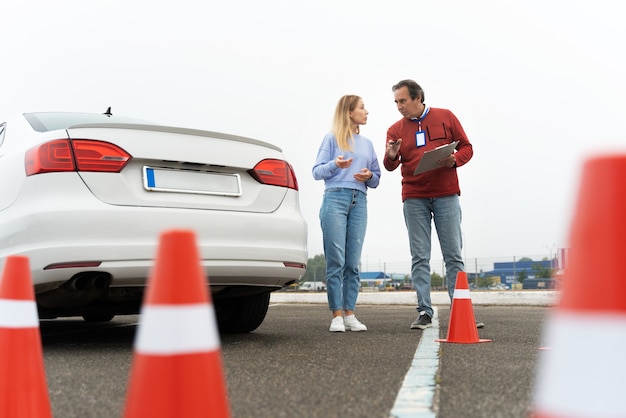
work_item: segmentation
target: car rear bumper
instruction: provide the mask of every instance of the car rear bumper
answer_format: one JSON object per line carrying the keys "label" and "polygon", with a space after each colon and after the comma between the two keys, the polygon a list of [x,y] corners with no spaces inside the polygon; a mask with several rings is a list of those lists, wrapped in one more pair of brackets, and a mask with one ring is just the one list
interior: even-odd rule
{"label": "car rear bumper", "polygon": [[[17,207],[3,212],[0,224],[0,265],[4,264],[4,258],[12,253],[29,257],[33,281],[38,291],[48,289],[66,281],[74,275],[83,271],[106,272],[112,276],[111,286],[143,286],[154,264],[161,233],[173,229],[191,230],[195,233],[201,264],[212,286],[263,286],[280,288],[291,281],[299,279],[304,272],[307,261],[307,226],[296,205],[283,205],[275,213],[265,214],[203,210],[129,207],[108,205],[95,200],[85,205],[74,204],[71,209],[64,205],[54,208],[46,204],[42,211],[32,207],[26,214]],[[98,262],[97,267],[62,267],[76,262]],[[297,199],[297,195],[288,193],[288,199]]]}

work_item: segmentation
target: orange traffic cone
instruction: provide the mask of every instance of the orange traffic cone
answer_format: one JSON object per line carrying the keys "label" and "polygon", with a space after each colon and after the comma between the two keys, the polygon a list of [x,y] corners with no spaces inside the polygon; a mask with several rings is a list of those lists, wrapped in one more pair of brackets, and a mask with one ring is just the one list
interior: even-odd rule
{"label": "orange traffic cone", "polygon": [[136,338],[126,406],[124,416],[128,418],[190,417],[230,417],[230,412],[222,366],[219,336],[214,310],[201,267],[195,241],[195,235],[192,231],[174,230],[162,234],[154,271],[149,279],[147,290],[143,304]]}
{"label": "orange traffic cone", "polygon": [[492,341],[488,339],[479,339],[476,323],[471,300],[466,272],[461,272],[457,273],[457,278],[452,303],[448,328],[447,338],[435,340],[438,342],[443,342],[469,344],[487,342]]}
{"label": "orange traffic cone", "polygon": [[548,317],[544,331],[544,339],[549,350],[542,350],[539,357],[533,406],[535,417],[626,417],[626,358],[623,353],[626,342],[626,282],[624,278],[624,239],[626,235],[626,155],[613,156],[596,156],[586,161],[583,167],[580,190],[570,232],[569,263],[565,270],[559,301]]}
{"label": "orange traffic cone", "polygon": [[3,275],[0,284],[0,416],[13,418],[42,417],[52,417],[51,408],[46,380],[37,308],[34,298],[34,292],[28,257],[14,255],[6,258]]}

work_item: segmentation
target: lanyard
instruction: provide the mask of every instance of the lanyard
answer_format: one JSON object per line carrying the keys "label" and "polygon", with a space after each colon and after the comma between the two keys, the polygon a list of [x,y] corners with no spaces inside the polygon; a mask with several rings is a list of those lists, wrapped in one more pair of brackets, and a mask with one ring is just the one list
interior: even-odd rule
{"label": "lanyard", "polygon": [[422,129],[421,124],[422,120],[426,117],[430,109],[428,106],[427,106],[420,117],[418,118],[411,118],[411,120],[418,122],[418,131],[421,131]]}

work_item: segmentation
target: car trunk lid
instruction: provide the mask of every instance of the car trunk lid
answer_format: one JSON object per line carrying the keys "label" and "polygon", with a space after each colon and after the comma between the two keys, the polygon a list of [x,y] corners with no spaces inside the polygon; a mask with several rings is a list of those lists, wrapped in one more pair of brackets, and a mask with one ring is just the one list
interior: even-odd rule
{"label": "car trunk lid", "polygon": [[81,177],[94,196],[108,204],[117,205],[261,212],[271,212],[279,208],[288,188],[260,183],[250,172],[263,160],[285,160],[279,147],[258,140],[215,132],[155,125],[127,124],[88,124],[72,126],[67,131],[70,140],[88,139],[108,142],[121,148],[131,155],[131,159],[119,173],[79,171]]}

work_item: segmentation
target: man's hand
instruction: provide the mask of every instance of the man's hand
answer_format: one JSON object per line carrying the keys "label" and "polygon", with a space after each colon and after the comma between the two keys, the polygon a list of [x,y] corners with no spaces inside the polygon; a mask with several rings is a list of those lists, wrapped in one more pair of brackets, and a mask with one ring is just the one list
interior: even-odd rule
{"label": "man's hand", "polygon": [[386,146],[386,151],[385,151],[388,158],[395,161],[397,158],[398,153],[400,149],[400,146],[402,142],[402,138],[399,138],[394,141],[393,140],[387,141]]}
{"label": "man's hand", "polygon": [[450,156],[445,158],[438,161],[438,164],[445,167],[452,168],[456,165],[456,159],[452,153]]}

